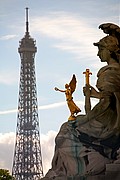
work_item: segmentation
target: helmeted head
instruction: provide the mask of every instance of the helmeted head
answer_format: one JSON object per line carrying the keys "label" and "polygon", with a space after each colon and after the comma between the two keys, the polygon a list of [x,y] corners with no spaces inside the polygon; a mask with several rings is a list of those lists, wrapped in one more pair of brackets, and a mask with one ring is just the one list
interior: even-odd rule
{"label": "helmeted head", "polygon": [[70,87],[69,86],[68,84],[65,84],[65,87],[66,89]]}
{"label": "helmeted head", "polygon": [[112,36],[107,36],[103,38],[98,42],[93,44],[95,45],[93,46],[99,46],[97,47],[102,46],[104,47],[112,52],[114,51],[118,51],[119,49],[119,44],[117,38]]}
{"label": "helmeted head", "polygon": [[119,53],[120,49],[118,39],[116,37],[112,36],[107,36],[101,39],[100,40],[100,41],[96,43],[92,43],[95,45],[93,46],[97,46],[100,50],[100,48],[105,48],[110,51],[111,57],[112,57],[116,60],[119,61]]}

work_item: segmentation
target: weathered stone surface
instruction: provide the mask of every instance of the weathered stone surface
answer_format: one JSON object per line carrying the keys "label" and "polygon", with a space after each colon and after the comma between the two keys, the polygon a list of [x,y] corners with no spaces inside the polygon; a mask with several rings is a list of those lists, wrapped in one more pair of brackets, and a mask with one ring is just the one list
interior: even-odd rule
{"label": "weathered stone surface", "polygon": [[[91,167],[92,169],[91,175],[92,174],[97,174],[105,170],[105,164],[109,162],[108,158],[106,158],[103,156],[98,152],[93,149],[90,148],[88,149],[81,143],[79,139],[77,130],[76,129],[76,125],[77,121],[73,122],[67,122],[63,124],[57,136],[56,135],[55,143],[56,143],[54,156],[52,162],[52,169],[49,170],[45,177],[46,178],[50,179],[66,178],[76,177],[76,178],[80,177],[84,179],[86,178],[86,176],[82,177],[83,173],[84,175],[91,171]],[[90,161],[90,163],[86,167],[85,157],[88,156],[88,161]]]}

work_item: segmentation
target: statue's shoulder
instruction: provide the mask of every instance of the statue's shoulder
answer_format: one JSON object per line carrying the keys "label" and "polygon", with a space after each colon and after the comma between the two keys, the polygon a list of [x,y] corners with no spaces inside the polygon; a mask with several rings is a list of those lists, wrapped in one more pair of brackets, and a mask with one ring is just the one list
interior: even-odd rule
{"label": "statue's shoulder", "polygon": [[113,72],[119,71],[120,73],[120,65],[117,63],[111,65],[107,65],[103,67],[98,71],[97,76],[98,78],[101,74],[105,73],[109,73],[110,71]]}

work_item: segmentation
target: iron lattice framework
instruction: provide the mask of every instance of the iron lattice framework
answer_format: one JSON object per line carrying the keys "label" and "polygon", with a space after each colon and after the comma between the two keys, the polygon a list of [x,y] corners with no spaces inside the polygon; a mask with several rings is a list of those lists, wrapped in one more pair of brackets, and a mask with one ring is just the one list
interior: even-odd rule
{"label": "iron lattice framework", "polygon": [[12,175],[17,180],[37,180],[43,177],[43,173],[42,158],[41,153],[40,138],[39,129],[38,110],[37,99],[36,84],[35,67],[34,60],[35,54],[37,50],[35,42],[30,36],[28,30],[28,8],[26,8],[27,21],[26,22],[26,33],[24,37],[20,42],[19,49],[18,47],[18,51],[20,54],[21,62],[20,83],[19,92],[18,113],[17,121],[16,140],[15,149],[13,163]]}

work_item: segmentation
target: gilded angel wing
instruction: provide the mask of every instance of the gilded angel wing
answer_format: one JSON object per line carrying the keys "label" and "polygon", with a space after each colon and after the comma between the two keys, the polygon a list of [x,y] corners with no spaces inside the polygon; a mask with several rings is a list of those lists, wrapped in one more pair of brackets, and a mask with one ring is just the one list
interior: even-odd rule
{"label": "gilded angel wing", "polygon": [[75,74],[74,73],[71,81],[70,80],[69,86],[71,89],[71,93],[73,93],[75,91],[76,87],[76,83],[77,83]]}

